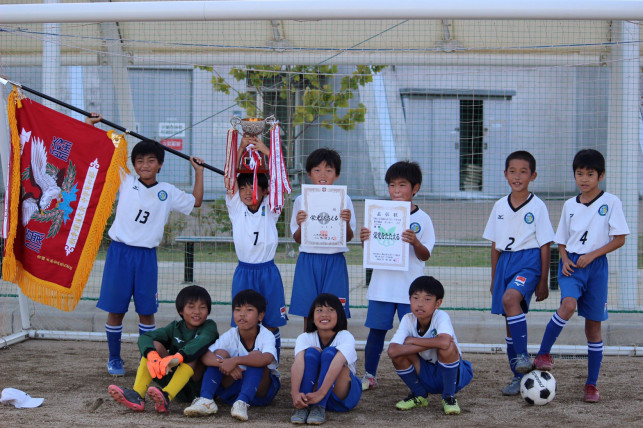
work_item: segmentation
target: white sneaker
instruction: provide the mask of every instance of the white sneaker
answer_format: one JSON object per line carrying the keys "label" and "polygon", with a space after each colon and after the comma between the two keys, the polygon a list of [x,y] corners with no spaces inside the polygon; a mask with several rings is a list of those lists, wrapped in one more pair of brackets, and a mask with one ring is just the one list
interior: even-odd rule
{"label": "white sneaker", "polygon": [[231,411],[231,416],[239,420],[244,421],[248,420],[247,410],[250,405],[240,400],[234,401]]}
{"label": "white sneaker", "polygon": [[194,399],[191,405],[184,409],[184,414],[189,417],[200,416],[206,416],[217,413],[218,408],[214,400],[203,397],[199,397]]}

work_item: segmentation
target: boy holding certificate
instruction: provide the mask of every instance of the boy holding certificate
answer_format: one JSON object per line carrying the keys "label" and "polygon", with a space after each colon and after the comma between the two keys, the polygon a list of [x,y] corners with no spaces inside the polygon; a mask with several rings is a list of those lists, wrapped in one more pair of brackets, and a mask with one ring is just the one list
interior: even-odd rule
{"label": "boy holding certificate", "polygon": [[[393,327],[393,320],[396,310],[399,319],[411,311],[408,294],[410,284],[417,278],[424,274],[425,261],[429,259],[435,243],[435,234],[430,216],[411,201],[420,188],[422,179],[421,169],[416,162],[400,161],[390,166],[385,175],[391,200],[411,202],[410,228],[403,232],[402,241],[409,243],[409,271],[374,269],[367,294],[369,304],[365,326],[370,329],[365,348],[365,374],[362,380],[363,390],[373,389],[378,386],[376,374],[387,331]],[[362,243],[370,238],[371,231],[364,226],[359,233]]]}
{"label": "boy holding certificate", "polygon": [[[300,253],[295,268],[290,310],[290,315],[304,316],[304,326],[306,325],[308,312],[312,303],[319,294],[326,293],[332,294],[338,297],[344,308],[347,318],[350,318],[349,301],[349,283],[347,265],[343,253],[349,251],[347,246],[313,246],[302,243],[302,225],[308,218],[308,213],[302,209],[304,200],[301,194],[295,200],[290,225],[294,240],[300,245],[299,249]],[[313,151],[308,157],[306,163],[306,172],[313,185],[331,186],[340,177],[341,159],[339,153],[331,149],[323,148]],[[340,212],[340,219],[345,222],[346,232],[346,243],[353,238],[353,231],[356,227],[353,205],[350,197],[346,196],[345,201],[345,206]]]}

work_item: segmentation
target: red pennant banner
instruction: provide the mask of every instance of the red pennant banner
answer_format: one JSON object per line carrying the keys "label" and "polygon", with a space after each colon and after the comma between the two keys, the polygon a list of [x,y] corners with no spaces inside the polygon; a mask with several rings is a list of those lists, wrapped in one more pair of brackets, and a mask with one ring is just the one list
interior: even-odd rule
{"label": "red pennant banner", "polygon": [[120,169],[126,167],[127,151],[126,140],[111,131],[106,132],[57,112],[20,95],[15,89],[8,100],[8,112],[11,135],[11,151],[9,189],[8,233],[3,264],[3,279],[18,283],[25,295],[36,301],[68,311],[73,309],[79,301],[93,265],[120,182]]}

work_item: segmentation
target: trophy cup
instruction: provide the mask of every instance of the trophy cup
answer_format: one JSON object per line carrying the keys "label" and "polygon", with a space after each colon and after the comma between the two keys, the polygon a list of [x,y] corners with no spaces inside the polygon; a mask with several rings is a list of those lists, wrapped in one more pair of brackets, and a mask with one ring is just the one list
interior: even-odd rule
{"label": "trophy cup", "polygon": [[[231,125],[235,129],[240,126],[243,133],[252,136],[257,136],[263,133],[266,123],[269,127],[273,127],[277,121],[274,115],[272,115],[264,119],[260,118],[246,118],[242,119],[237,116],[233,116],[230,121]],[[251,167],[253,161],[247,151],[236,173],[252,173],[255,171]],[[253,152],[257,154],[259,161],[259,165],[257,173],[268,173],[267,163],[264,156],[261,153]]]}

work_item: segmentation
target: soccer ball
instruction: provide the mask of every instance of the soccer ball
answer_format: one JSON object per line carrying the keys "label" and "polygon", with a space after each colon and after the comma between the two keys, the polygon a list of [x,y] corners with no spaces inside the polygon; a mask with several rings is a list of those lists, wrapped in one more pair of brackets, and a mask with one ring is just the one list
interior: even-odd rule
{"label": "soccer ball", "polygon": [[544,405],[552,401],[555,396],[557,386],[556,381],[551,373],[545,371],[533,370],[533,371],[522,377],[520,388],[521,395],[526,402],[532,405]]}

